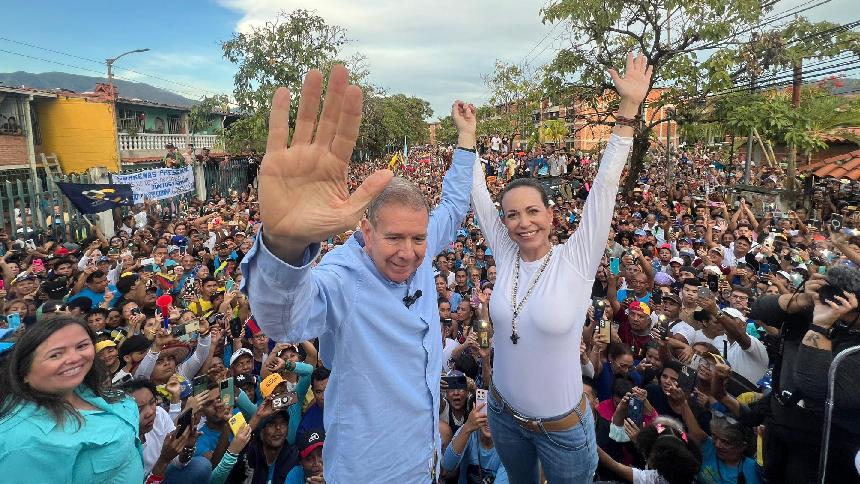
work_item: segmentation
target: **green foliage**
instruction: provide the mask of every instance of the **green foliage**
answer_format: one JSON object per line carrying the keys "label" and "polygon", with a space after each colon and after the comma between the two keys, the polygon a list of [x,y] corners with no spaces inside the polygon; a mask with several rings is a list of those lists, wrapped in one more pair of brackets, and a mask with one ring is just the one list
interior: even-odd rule
{"label": "green foliage", "polygon": [[[650,104],[655,107],[671,103],[677,108],[679,118],[689,122],[709,117],[708,96],[746,82],[749,76],[759,76],[789,67],[800,57],[824,57],[860,49],[860,40],[857,33],[820,34],[835,25],[828,23],[811,23],[799,16],[784,26],[752,35],[761,30],[762,21],[777,3],[767,0],[552,0],[543,12],[545,22],[565,22],[571,44],[560,50],[545,70],[545,84],[561,91],[577,91],[588,107],[598,108],[605,92],[612,89],[607,69],[622,67],[628,51],[644,52],[655,69],[651,84],[665,88],[660,98]],[[637,179],[651,128],[663,121],[656,118],[635,136],[630,180]],[[602,109],[607,117],[613,110]]]}
{"label": "green foliage", "polygon": [[[294,96],[300,92],[303,79],[306,73],[312,69],[326,70],[337,58],[340,49],[348,42],[345,29],[327,24],[323,18],[303,9],[288,13],[282,10],[274,19],[259,27],[253,27],[249,33],[235,33],[231,39],[222,43],[222,50],[225,58],[237,65],[238,70],[234,76],[234,98],[239,109],[246,117],[235,123],[225,132],[225,139],[228,149],[251,147],[259,148],[265,145],[269,107],[275,90],[281,86],[287,87]],[[294,123],[297,103],[292,104],[290,122]]]}
{"label": "green foliage", "polygon": [[544,121],[542,128],[540,131],[540,139],[544,142],[550,142],[555,143],[558,145],[563,145],[565,138],[568,136],[569,132],[568,128],[564,120],[560,119],[554,119],[550,120]]}
{"label": "green foliage", "polygon": [[225,95],[216,95],[214,96],[206,96],[198,103],[193,106],[188,116],[189,128],[192,133],[197,133],[204,130],[210,126],[213,113],[230,113],[229,98]]}
{"label": "green foliage", "polygon": [[860,100],[842,96],[834,96],[824,86],[810,86],[802,89],[800,105],[796,109],[792,106],[791,91],[787,90],[755,94],[739,93],[724,97],[715,104],[714,115],[733,133],[738,136],[747,136],[752,129],[766,142],[788,144],[792,144],[802,153],[807,155],[828,147],[823,136],[830,134],[838,134],[839,128],[860,125]]}
{"label": "green foliage", "polygon": [[436,140],[438,144],[448,145],[452,145],[456,143],[458,138],[458,132],[450,114],[441,119],[436,130]]}
{"label": "green foliage", "polygon": [[371,156],[378,156],[386,153],[388,146],[397,149],[401,148],[405,137],[409,145],[425,144],[429,142],[429,131],[426,120],[433,115],[429,102],[419,98],[407,96],[403,94],[387,95],[380,91],[373,91],[365,98],[362,125],[357,146],[358,150]]}
{"label": "green foliage", "polygon": [[478,122],[477,132],[478,136],[485,136],[495,134],[512,137],[516,133],[520,133],[524,138],[530,135],[533,129],[532,120],[532,110],[536,108],[541,98],[540,85],[530,78],[520,66],[509,64],[497,59],[493,74],[483,76],[484,81],[491,94],[489,105],[480,107],[478,111]]}

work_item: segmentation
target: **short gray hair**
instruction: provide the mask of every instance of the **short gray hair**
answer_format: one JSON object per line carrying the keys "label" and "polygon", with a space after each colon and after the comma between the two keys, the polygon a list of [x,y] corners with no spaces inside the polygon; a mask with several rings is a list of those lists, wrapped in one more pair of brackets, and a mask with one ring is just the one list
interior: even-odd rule
{"label": "short gray hair", "polygon": [[387,204],[393,203],[417,210],[425,210],[429,213],[430,210],[429,205],[424,195],[418,187],[410,181],[401,177],[393,177],[384,190],[368,205],[367,218],[371,224],[375,226],[378,220],[378,214],[380,209]]}

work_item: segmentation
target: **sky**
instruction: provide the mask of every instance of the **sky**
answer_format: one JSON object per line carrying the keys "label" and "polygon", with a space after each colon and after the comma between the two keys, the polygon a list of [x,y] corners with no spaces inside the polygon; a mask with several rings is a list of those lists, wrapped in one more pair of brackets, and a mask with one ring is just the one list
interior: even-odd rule
{"label": "sky", "polygon": [[[0,35],[0,72],[22,71],[35,72],[60,71],[93,76],[105,73],[104,59],[132,49],[149,48],[149,52],[128,55],[115,63],[115,77],[156,85],[194,99],[214,93],[232,93],[234,66],[223,58],[219,42],[229,39],[237,31],[246,31],[273,18],[279,10],[312,9],[329,23],[344,27],[351,41],[344,51],[347,56],[356,52],[367,56],[371,82],[393,93],[402,93],[427,99],[432,105],[435,120],[446,115],[455,99],[481,104],[490,96],[480,76],[492,73],[495,60],[535,66],[548,62],[562,45],[564,27],[541,23],[540,9],[552,0],[327,0],[152,0],[140,3],[93,0],[85,3],[65,1],[3,2],[4,22]],[[827,20],[844,23],[856,18],[845,19],[845,12],[857,12],[855,0],[832,0],[802,14],[813,20]],[[802,4],[814,4],[821,0],[782,0],[775,10],[780,12]]]}

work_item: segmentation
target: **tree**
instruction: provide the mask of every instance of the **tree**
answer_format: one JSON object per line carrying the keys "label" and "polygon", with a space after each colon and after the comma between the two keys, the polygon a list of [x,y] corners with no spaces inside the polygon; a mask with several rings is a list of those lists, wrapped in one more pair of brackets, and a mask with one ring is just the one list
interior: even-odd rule
{"label": "tree", "polygon": [[[779,163],[774,154],[773,144],[785,144],[809,157],[813,153],[827,147],[826,137],[840,134],[840,128],[860,125],[860,100],[844,96],[836,96],[831,93],[828,82],[802,88],[800,105],[793,107],[791,90],[773,90],[759,94],[737,93],[718,100],[715,104],[715,115],[734,135],[745,136],[750,132],[764,155],[767,164],[778,167]],[[787,180],[791,179],[790,173]]]}
{"label": "tree", "polygon": [[441,119],[436,131],[436,140],[438,144],[447,145],[452,145],[457,143],[458,137],[457,129],[450,115],[448,115]]}
{"label": "tree", "polygon": [[216,95],[214,96],[206,96],[199,102],[193,106],[188,116],[189,129],[191,133],[197,133],[204,130],[210,126],[211,117],[213,113],[230,113],[230,105],[228,96],[224,95]]}
{"label": "tree", "polygon": [[374,90],[365,96],[362,124],[356,149],[371,156],[380,156],[387,153],[389,146],[399,150],[403,145],[404,137],[410,145],[425,144],[429,142],[429,133],[426,120],[431,117],[433,113],[429,103],[425,100],[400,94],[388,95],[382,90]]}
{"label": "tree", "polygon": [[558,146],[562,146],[569,133],[569,130],[564,120],[560,119],[553,119],[551,120],[544,121],[540,134],[541,141],[545,143],[550,142],[554,143]]}
{"label": "tree", "polygon": [[[687,123],[704,117],[707,96],[732,88],[762,74],[784,68],[792,62],[786,46],[805,45],[804,57],[828,57],[856,47],[851,37],[834,30],[835,25],[827,22],[811,23],[798,17],[787,25],[758,34],[775,20],[765,18],[776,3],[769,0],[594,0],[554,0],[543,11],[544,22],[565,22],[571,43],[559,51],[546,71],[549,85],[575,92],[578,98],[591,105],[595,113],[602,114],[594,122],[606,123],[616,108],[617,98],[611,95],[612,86],[606,70],[621,67],[628,52],[636,50],[645,53],[654,69],[652,84],[663,88],[659,99],[647,98],[654,108],[671,103],[676,107],[676,118]],[[627,179],[628,190],[638,178],[649,143],[650,130],[664,120],[654,119],[645,122],[635,134],[631,157],[631,174]]]}
{"label": "tree", "polygon": [[[304,75],[311,69],[324,69],[337,59],[340,48],[348,42],[345,29],[327,24],[323,18],[303,9],[299,9],[289,13],[282,11],[272,20],[259,27],[253,27],[249,33],[235,33],[231,39],[222,43],[221,47],[225,58],[237,65],[238,69],[234,77],[234,99],[243,117],[231,125],[224,135],[228,150],[239,151],[249,148],[264,149],[267,130],[267,122],[272,95],[279,86],[286,86],[294,94],[299,94]],[[292,105],[290,123],[294,123],[297,106]]]}
{"label": "tree", "polygon": [[[517,133],[524,139],[529,137],[533,130],[532,117],[532,111],[538,104],[540,97],[538,84],[531,79],[520,66],[510,64],[497,60],[492,74],[482,76],[485,84],[490,91],[491,95],[488,106],[484,106],[482,112],[478,113],[479,124],[476,131],[479,136],[494,134],[509,136],[513,139]],[[481,124],[485,124],[483,130]]]}

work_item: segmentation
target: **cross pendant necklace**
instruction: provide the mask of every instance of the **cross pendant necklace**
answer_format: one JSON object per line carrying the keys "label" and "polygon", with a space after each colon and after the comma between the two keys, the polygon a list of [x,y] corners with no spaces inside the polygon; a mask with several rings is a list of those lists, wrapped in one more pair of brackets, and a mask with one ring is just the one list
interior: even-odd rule
{"label": "cross pendant necklace", "polygon": [[512,333],[510,337],[512,343],[516,345],[520,338],[517,329],[517,320],[521,310],[529,298],[530,295],[536,286],[546,268],[551,257],[554,246],[551,245],[549,251],[544,257],[540,267],[534,277],[522,300],[517,304],[518,282],[520,271],[520,262],[521,258],[519,249],[517,252],[511,297],[511,304],[513,313],[512,318]]}

